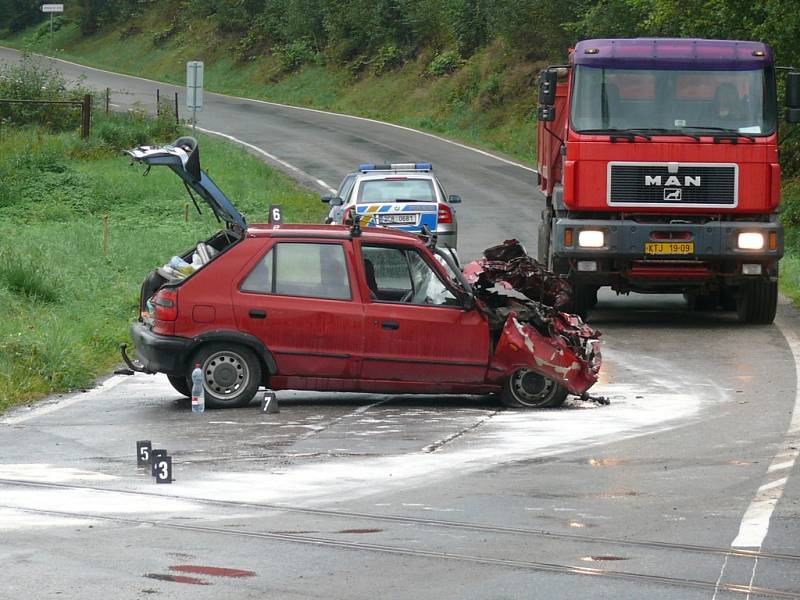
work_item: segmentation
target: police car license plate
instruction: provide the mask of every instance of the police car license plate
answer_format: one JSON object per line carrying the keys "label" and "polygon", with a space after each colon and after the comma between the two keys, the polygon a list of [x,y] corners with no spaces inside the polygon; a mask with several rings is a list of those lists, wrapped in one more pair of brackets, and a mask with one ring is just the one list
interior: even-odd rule
{"label": "police car license plate", "polygon": [[409,224],[413,225],[416,224],[416,214],[388,214],[386,215],[379,215],[379,223],[384,225],[389,224],[400,224],[405,225]]}
{"label": "police car license plate", "polygon": [[689,255],[694,253],[694,246],[693,242],[650,242],[645,244],[645,254],[656,255]]}

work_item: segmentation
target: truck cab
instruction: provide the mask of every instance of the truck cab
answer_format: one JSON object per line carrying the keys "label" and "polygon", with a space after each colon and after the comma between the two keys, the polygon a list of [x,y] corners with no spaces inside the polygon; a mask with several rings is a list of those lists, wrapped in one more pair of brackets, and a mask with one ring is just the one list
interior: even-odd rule
{"label": "truck cab", "polygon": [[[569,64],[547,68],[540,76],[539,103],[539,186],[547,198],[539,233],[539,259],[558,273],[568,276],[574,288],[573,311],[584,315],[595,304],[598,287],[608,286],[620,293],[684,293],[695,307],[736,309],[742,322],[769,323],[774,319],[777,301],[778,262],[783,253],[783,231],[777,216],[780,199],[780,166],[778,160],[776,74],[771,47],[757,42],[689,39],[642,39],[586,39],[569,52]],[[796,110],[786,111],[792,121]]]}

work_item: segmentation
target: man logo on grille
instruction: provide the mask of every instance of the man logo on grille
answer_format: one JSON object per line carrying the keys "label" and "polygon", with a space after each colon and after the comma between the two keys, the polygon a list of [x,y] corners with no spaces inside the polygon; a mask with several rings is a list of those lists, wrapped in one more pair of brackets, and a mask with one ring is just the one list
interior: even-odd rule
{"label": "man logo on grille", "polygon": [[664,188],[663,195],[664,201],[668,201],[677,202],[682,201],[682,192],[681,188]]}

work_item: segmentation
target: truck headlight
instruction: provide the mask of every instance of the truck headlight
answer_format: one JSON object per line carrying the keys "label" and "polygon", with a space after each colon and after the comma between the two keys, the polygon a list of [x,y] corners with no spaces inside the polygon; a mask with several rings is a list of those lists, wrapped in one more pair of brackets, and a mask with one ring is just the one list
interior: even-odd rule
{"label": "truck headlight", "polygon": [[741,232],[738,234],[737,245],[739,249],[754,250],[759,250],[763,249],[765,244],[764,235],[758,232]]}
{"label": "truck headlight", "polygon": [[578,243],[579,247],[588,248],[602,248],[605,244],[605,236],[603,231],[599,230],[581,230],[578,234]]}

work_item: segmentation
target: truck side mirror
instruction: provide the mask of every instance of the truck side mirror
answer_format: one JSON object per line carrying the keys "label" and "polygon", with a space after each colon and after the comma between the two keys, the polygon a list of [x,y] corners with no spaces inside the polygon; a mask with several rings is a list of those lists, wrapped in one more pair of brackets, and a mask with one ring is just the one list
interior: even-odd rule
{"label": "truck side mirror", "polygon": [[556,96],[557,76],[557,71],[552,69],[544,69],[539,75],[538,105],[550,106],[554,105]]}
{"label": "truck side mirror", "polygon": [[800,72],[791,72],[787,75],[786,84],[785,104],[787,108],[785,115],[785,120],[790,123],[796,123],[800,122]]}
{"label": "truck side mirror", "polygon": [[554,106],[550,106],[540,105],[537,110],[537,118],[539,121],[550,122],[554,121],[556,117],[556,111]]}

